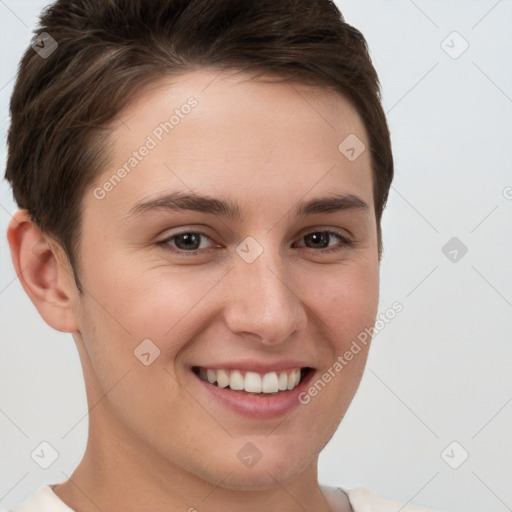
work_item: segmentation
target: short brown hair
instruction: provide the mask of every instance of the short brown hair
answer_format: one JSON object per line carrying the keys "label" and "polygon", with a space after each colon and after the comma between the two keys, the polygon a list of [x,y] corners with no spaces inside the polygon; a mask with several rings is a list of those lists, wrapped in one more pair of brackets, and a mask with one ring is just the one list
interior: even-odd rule
{"label": "short brown hair", "polygon": [[354,105],[363,121],[368,134],[374,185],[373,189],[378,231],[379,258],[382,252],[381,219],[393,177],[393,163],[389,132],[381,101],[379,80],[370,58],[366,42],[361,33],[346,23],[332,0],[58,0],[43,12],[33,38],[34,45],[42,33],[48,33],[59,46],[44,59],[32,48],[28,48],[21,61],[10,105],[11,123],[8,136],[8,154],[6,174],[19,207],[26,209],[40,230],[56,239],[69,257],[78,289],[82,291],[77,271],[77,258],[80,235],[81,204],[86,189],[103,169],[108,157],[105,141],[109,125],[142,87],[164,76],[176,76],[202,67],[249,72],[296,82],[333,88]]}

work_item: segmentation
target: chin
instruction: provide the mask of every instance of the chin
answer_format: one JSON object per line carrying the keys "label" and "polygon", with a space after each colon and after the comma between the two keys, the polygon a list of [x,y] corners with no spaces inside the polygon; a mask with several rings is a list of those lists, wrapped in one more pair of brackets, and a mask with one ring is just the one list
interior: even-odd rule
{"label": "chin", "polygon": [[302,468],[294,465],[288,465],[286,469],[277,469],[271,464],[266,466],[262,466],[258,468],[259,464],[252,468],[233,468],[233,471],[220,483],[221,487],[232,490],[243,491],[263,491],[272,489],[278,486],[285,485],[286,483],[295,479],[300,475]]}
{"label": "chin", "polygon": [[[242,441],[237,441],[234,451],[225,448],[219,452],[217,461],[212,463],[217,469],[209,474],[207,479],[213,483],[227,489],[243,491],[254,491],[267,490],[294,480],[311,464],[316,464],[319,455],[311,446],[307,446],[307,441],[304,439],[292,441],[277,435],[272,439],[272,434],[268,436],[248,436]],[[227,452],[234,455],[232,457],[226,456]]]}

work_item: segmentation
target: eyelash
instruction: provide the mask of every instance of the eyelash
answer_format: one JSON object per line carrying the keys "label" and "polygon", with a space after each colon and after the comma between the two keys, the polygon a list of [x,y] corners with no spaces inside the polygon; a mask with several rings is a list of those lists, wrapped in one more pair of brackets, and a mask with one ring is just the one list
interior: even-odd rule
{"label": "eyelash", "polygon": [[[302,236],[301,239],[313,234],[327,234],[332,235],[340,239],[343,245],[336,247],[324,249],[305,248],[315,252],[319,252],[322,254],[327,254],[340,251],[344,249],[353,247],[354,243],[338,231],[326,229],[327,230],[322,230],[312,231]],[[168,243],[177,237],[188,234],[199,235],[212,240],[209,236],[201,232],[193,231],[185,231],[173,235],[159,242],[158,245],[161,245],[164,249],[176,254],[190,256],[198,255],[202,251],[207,251],[207,249],[192,251],[187,251],[173,248]]]}

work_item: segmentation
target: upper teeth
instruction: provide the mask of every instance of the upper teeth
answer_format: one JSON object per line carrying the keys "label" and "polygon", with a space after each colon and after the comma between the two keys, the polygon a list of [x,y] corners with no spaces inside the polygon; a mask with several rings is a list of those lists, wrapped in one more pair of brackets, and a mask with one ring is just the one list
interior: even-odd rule
{"label": "upper teeth", "polygon": [[229,386],[233,390],[244,390],[248,392],[261,393],[273,393],[285,390],[290,390],[296,387],[300,381],[301,373],[300,368],[278,372],[271,372],[261,375],[259,373],[247,371],[244,376],[244,372],[237,370],[221,370],[205,369],[201,368],[199,371],[199,377],[213,384],[217,382],[218,386],[224,388]]}

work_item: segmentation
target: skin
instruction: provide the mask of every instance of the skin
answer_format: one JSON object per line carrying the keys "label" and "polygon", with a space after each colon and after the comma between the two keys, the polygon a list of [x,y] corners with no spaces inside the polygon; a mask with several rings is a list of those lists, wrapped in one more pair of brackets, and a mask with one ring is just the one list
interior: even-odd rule
{"label": "skin", "polygon": [[[53,489],[66,504],[79,512],[146,510],[172,512],[192,509],[213,511],[330,511],[325,490],[317,482],[318,455],[335,432],[358,387],[368,354],[365,346],[308,405],[297,406],[289,415],[274,419],[249,419],[234,413],[202,393],[189,366],[246,359],[268,362],[288,358],[307,359],[319,378],[347,350],[358,334],[375,323],[379,290],[379,261],[369,150],[351,163],[337,147],[351,133],[368,145],[365,129],[355,109],[340,95],[322,88],[286,83],[266,83],[204,69],[158,83],[138,96],[112,126],[110,163],[83,197],[82,229],[79,250],[79,276],[86,292],[78,294],[65,253],[47,236],[43,236],[23,209],[17,212],[7,231],[14,264],[22,285],[47,323],[59,331],[72,333],[80,355],[89,403],[89,436],[85,455],[69,480]],[[136,203],[175,190],[238,202],[244,215],[240,221],[202,212],[153,210],[137,216],[128,215]],[[137,166],[100,201],[93,194],[144,142],[147,136],[192,95],[198,104]],[[292,212],[298,202],[335,194],[353,194],[368,204],[368,210],[357,209],[297,217]],[[197,255],[175,254],[170,249],[187,251],[182,237],[159,243],[178,233],[204,232]],[[148,337],[160,350],[160,356],[146,367],[134,355],[134,349]],[[235,250],[250,235],[264,250],[250,265]],[[237,457],[238,451],[249,441],[263,454],[257,464],[248,469]],[[305,236],[331,228],[339,231],[353,242],[351,246],[330,235],[323,244]],[[340,510],[350,510],[340,492]]]}

